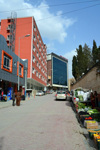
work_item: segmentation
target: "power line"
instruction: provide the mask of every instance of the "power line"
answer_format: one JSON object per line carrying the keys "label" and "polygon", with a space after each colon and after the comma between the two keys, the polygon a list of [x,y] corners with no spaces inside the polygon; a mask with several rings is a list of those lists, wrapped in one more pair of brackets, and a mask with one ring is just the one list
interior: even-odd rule
{"label": "power line", "polygon": [[[57,4],[53,5],[49,5],[49,6],[50,7],[63,6],[77,4],[88,3],[92,2],[96,2],[100,1],[100,0],[91,0],[89,1],[84,1],[80,2],[80,1],[68,3]],[[30,9],[34,9],[32,8],[22,8],[24,9],[19,9],[6,11],[0,11],[0,13],[6,13],[14,11],[20,11],[28,9],[26,10]],[[43,5],[45,6],[38,7],[41,8],[48,7],[47,5]]]}
{"label": "power line", "polygon": [[[36,21],[40,21],[52,18],[61,16],[75,12],[76,12],[90,8],[97,6],[99,6],[100,4],[99,2],[98,4],[96,4],[85,7],[78,9],[77,9],[63,13],[52,17],[49,17],[41,19],[36,20],[35,18]],[[23,23],[19,24],[17,26],[23,25]],[[27,22],[29,23],[25,23],[28,24],[32,22]],[[5,29],[4,28],[4,30],[5,30]]]}
{"label": "power line", "polygon": [[[59,15],[53,16],[56,17],[61,16],[71,13],[83,10],[93,7],[98,6],[100,5],[100,4],[100,3],[96,4],[85,7],[78,9],[77,9],[63,13]],[[49,19],[54,17],[48,17],[46,18],[37,20],[35,21],[39,21]]]}
{"label": "power line", "polygon": [[[80,3],[80,1],[68,3],[61,4],[49,5],[49,7],[52,7],[64,5],[64,6],[67,5],[80,4],[84,3],[93,2],[100,1],[100,0],[91,0],[89,1],[81,1]],[[44,7],[45,7],[45,6],[44,5]]]}

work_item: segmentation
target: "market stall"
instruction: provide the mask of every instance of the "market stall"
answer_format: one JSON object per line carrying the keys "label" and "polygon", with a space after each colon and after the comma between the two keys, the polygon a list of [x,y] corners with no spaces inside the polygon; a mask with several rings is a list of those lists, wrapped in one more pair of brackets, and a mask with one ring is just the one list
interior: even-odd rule
{"label": "market stall", "polygon": [[76,88],[78,89],[72,90],[74,91],[72,97],[72,103],[71,101],[72,105],[74,111],[75,109],[77,120],[78,118],[78,122],[82,125],[83,128],[84,126],[85,130],[86,128],[89,134],[89,137],[93,139],[93,141],[97,146],[99,150],[100,148],[100,124],[99,126],[100,122],[100,108],[97,107],[93,108],[92,109],[90,95],[91,94],[91,90],[85,89],[85,90],[81,88]]}

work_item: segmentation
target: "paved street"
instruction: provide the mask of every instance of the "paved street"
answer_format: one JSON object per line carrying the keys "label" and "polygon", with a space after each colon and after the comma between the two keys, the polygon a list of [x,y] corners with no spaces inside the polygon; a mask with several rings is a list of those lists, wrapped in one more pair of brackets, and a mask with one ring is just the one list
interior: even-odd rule
{"label": "paved street", "polygon": [[[35,97],[31,97],[30,100],[23,101],[21,102],[21,106],[11,106],[12,102],[10,101],[11,102],[2,103],[2,109],[0,106],[0,150],[94,150],[93,147],[89,146],[87,142],[85,137],[82,135],[83,131],[76,119],[75,114],[70,106],[70,105],[69,101],[55,101],[54,94],[50,94],[43,96],[39,97],[39,96]],[[1,106],[1,101],[0,104]],[[3,106],[6,105],[5,107]]]}

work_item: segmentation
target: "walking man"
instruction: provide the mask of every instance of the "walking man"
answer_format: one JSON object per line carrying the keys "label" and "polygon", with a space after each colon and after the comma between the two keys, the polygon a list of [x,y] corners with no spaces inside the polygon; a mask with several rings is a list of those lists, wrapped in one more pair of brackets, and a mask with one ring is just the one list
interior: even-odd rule
{"label": "walking man", "polygon": [[12,106],[15,106],[15,93],[13,93],[12,96],[12,100],[13,102],[12,101]]}

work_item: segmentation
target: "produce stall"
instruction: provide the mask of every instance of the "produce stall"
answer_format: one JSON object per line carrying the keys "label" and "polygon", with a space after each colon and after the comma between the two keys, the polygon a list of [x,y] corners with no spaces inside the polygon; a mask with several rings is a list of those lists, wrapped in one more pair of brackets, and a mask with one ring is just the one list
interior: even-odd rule
{"label": "produce stall", "polygon": [[77,89],[75,89],[74,92],[73,97],[71,103],[73,104],[71,104],[73,108],[74,112],[75,111],[77,119],[78,119],[78,121],[83,128],[85,128],[89,134],[90,139],[93,139],[93,141],[96,145],[99,150],[100,150],[100,124],[99,126],[100,122],[100,109],[96,108],[94,109],[93,110],[91,106],[90,95],[91,91],[87,90],[88,91],[83,91],[85,90],[81,88],[81,89],[79,88]]}

